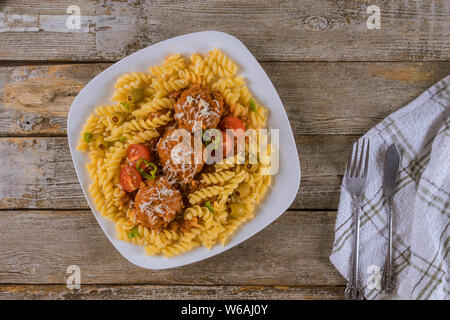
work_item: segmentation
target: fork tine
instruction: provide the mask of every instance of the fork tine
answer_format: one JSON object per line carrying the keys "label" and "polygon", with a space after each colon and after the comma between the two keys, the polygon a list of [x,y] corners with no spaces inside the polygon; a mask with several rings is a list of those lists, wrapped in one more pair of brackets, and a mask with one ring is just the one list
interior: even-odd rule
{"label": "fork tine", "polygon": [[353,158],[351,169],[351,177],[355,177],[356,173],[357,163],[358,156],[359,144],[359,140],[356,140],[356,144],[355,142],[353,146],[353,150],[352,154]]}
{"label": "fork tine", "polygon": [[361,177],[361,173],[364,162],[365,151],[366,139],[363,139],[360,153],[359,157],[358,166],[357,177]]}
{"label": "fork tine", "polygon": [[370,141],[368,138],[367,145],[366,155],[365,164],[364,173],[364,177],[367,177],[368,169],[369,153],[370,147],[369,149],[370,145]]}
{"label": "fork tine", "polygon": [[346,175],[347,177],[351,177],[352,160],[354,152],[354,147],[355,149],[354,143],[352,147],[352,152],[349,159],[347,163],[346,171]]}
{"label": "fork tine", "polygon": [[350,177],[350,173],[351,161],[351,156],[347,163],[345,175],[348,177]]}

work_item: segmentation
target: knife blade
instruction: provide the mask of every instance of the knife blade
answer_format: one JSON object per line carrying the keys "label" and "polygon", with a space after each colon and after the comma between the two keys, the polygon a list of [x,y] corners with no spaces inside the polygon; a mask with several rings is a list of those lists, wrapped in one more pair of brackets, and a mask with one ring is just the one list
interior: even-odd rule
{"label": "knife blade", "polygon": [[398,175],[400,163],[401,156],[399,150],[395,144],[392,144],[387,150],[386,152],[384,166],[384,173],[383,184],[384,196],[387,198],[391,198],[393,195]]}

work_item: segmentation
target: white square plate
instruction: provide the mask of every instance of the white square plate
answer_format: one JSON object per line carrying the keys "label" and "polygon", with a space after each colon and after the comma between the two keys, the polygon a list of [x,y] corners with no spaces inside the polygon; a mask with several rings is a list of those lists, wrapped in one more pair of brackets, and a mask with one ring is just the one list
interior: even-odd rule
{"label": "white square plate", "polygon": [[[236,38],[226,33],[211,31],[206,31],[184,35],[161,42],[138,51],[116,63],[99,74],[84,87],[72,103],[69,113],[67,127],[70,150],[79,181],[89,204],[98,222],[106,235],[113,245],[127,260],[140,267],[151,269],[163,269],[181,266],[199,261],[211,257],[227,250],[251,237],[267,226],[282,214],[290,205],[296,196],[300,182],[300,166],[294,137],[283,105],[272,83],[260,65],[243,43]],[[77,143],[83,126],[89,114],[93,112],[96,106],[110,104],[110,98],[113,93],[115,81],[120,75],[134,71],[147,71],[149,66],[160,64],[166,56],[176,53],[184,54],[187,58],[193,53],[197,52],[205,54],[215,47],[221,49],[240,66],[240,73],[245,79],[249,88],[257,100],[269,110],[268,127],[280,129],[280,140],[279,171],[275,177],[266,197],[263,201],[255,210],[255,218],[247,222],[232,237],[229,243],[223,248],[219,243],[211,250],[201,247],[181,255],[170,258],[146,256],[143,248],[117,239],[114,222],[102,217],[88,191],[91,182],[86,167],[88,160],[87,154],[76,150]]]}

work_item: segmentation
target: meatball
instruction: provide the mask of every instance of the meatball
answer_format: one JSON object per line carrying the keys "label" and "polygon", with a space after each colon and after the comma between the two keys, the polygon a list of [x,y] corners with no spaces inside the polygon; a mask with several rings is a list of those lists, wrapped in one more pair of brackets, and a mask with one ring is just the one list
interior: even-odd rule
{"label": "meatball", "polygon": [[196,153],[192,134],[189,134],[188,138],[192,141],[189,146],[189,140],[187,143],[182,142],[183,138],[177,135],[175,129],[171,129],[166,131],[165,135],[160,140],[157,145],[158,154],[162,164],[166,176],[171,183],[178,183],[182,185],[186,184],[192,181],[196,174],[202,170],[204,164],[203,159],[203,146],[201,145],[199,152]]}
{"label": "meatball", "polygon": [[174,221],[176,214],[182,212],[183,204],[181,193],[176,188],[175,190],[163,176],[154,180],[148,180],[147,184],[142,183],[135,197],[135,207],[130,213],[130,219],[134,222],[140,223],[150,229],[159,230],[166,227],[170,222]]}
{"label": "meatball", "polygon": [[184,128],[190,131],[193,131],[195,125],[195,121],[201,122],[202,129],[216,128],[223,113],[224,108],[224,104],[222,95],[216,92],[213,92],[205,88],[198,84],[197,84],[184,91],[178,99],[174,107],[175,111],[174,118],[180,128]]}

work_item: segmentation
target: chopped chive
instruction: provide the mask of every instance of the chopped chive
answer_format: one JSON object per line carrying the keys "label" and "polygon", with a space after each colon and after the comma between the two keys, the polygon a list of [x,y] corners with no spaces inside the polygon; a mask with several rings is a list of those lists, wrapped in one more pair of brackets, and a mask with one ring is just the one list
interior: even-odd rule
{"label": "chopped chive", "polygon": [[91,139],[93,135],[89,132],[85,132],[84,135],[84,140],[85,142],[89,142]]}
{"label": "chopped chive", "polygon": [[128,139],[124,136],[123,136],[119,138],[120,143],[121,142],[124,142]]}
{"label": "chopped chive", "polygon": [[256,105],[255,101],[251,98],[249,100],[250,110],[255,112],[257,111],[256,106]]}
{"label": "chopped chive", "polygon": [[205,207],[206,207],[213,213],[214,213],[214,209],[210,201],[209,200],[205,202]]}
{"label": "chopped chive", "polygon": [[128,236],[130,239],[136,237],[140,235],[139,232],[136,228],[133,228],[128,234]]}

